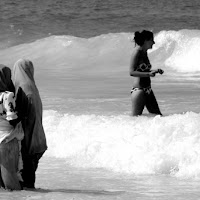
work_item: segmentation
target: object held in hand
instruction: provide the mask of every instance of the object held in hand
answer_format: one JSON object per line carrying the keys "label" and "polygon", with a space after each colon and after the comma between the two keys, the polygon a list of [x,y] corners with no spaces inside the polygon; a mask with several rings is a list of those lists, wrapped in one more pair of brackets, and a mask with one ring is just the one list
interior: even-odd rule
{"label": "object held in hand", "polygon": [[158,69],[158,72],[159,74],[163,74],[164,72],[162,69]]}

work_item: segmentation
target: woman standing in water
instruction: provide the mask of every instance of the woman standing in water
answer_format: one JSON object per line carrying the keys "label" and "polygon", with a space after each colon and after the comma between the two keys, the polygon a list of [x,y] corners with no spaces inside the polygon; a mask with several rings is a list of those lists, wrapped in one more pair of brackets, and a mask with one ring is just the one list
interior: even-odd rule
{"label": "woman standing in water", "polygon": [[130,76],[134,77],[133,87],[131,91],[132,109],[132,115],[134,116],[141,115],[145,106],[149,112],[149,113],[158,115],[162,115],[159,108],[158,104],[151,87],[151,81],[150,77],[153,77],[158,73],[162,74],[164,71],[160,69],[155,70],[151,70],[151,65],[147,54],[147,50],[152,48],[153,44],[155,44],[154,39],[153,33],[150,31],[143,30],[142,32],[135,32],[135,35],[134,40],[136,45],[135,50],[132,56],[130,66]]}
{"label": "woman standing in water", "polygon": [[18,123],[18,119],[17,114],[15,111],[15,107],[14,88],[13,84],[11,80],[11,69],[3,65],[0,65],[0,188],[4,188],[10,190],[21,190],[22,188],[20,183],[21,179],[20,171],[22,168],[22,164],[20,155],[20,151],[21,141],[23,138],[23,131],[21,128],[21,123]]}
{"label": "woman standing in water", "polygon": [[23,181],[23,186],[27,188],[35,188],[36,171],[38,166],[39,160],[47,149],[46,138],[43,127],[42,120],[42,116],[43,112],[42,103],[34,78],[34,68],[32,62],[28,60],[20,59],[14,65],[12,77],[15,88],[16,94],[16,110],[18,111],[18,115],[21,120],[24,133],[24,138],[22,141],[22,148],[21,150],[22,154],[23,166],[22,175]]}

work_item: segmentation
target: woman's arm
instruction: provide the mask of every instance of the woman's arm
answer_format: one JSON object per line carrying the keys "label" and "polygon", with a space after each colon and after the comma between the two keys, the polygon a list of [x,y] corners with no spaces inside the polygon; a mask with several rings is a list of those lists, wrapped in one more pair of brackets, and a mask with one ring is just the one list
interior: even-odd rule
{"label": "woman's arm", "polygon": [[156,74],[157,73],[156,70],[153,70],[149,72],[144,72],[134,71],[130,71],[130,76],[137,77],[154,77]]}
{"label": "woman's arm", "polygon": [[130,76],[137,77],[151,77],[155,76],[156,72],[156,71],[153,70],[149,72],[140,72],[136,70],[138,65],[139,56],[140,52],[138,50],[136,53],[132,55],[130,65],[130,72],[129,70]]}
{"label": "woman's arm", "polygon": [[130,76],[137,77],[153,77],[157,74],[155,73],[160,73],[160,71],[158,70],[152,70],[149,72],[141,72],[136,70],[138,65],[139,56],[140,52],[138,51],[134,54],[133,54],[131,59],[130,66],[130,72],[129,70]]}

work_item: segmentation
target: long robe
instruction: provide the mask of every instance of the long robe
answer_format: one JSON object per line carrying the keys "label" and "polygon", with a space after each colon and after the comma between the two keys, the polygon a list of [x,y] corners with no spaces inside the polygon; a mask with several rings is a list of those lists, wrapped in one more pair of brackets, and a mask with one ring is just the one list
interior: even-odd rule
{"label": "long robe", "polygon": [[31,61],[19,59],[15,64],[13,69],[12,78],[15,87],[16,93],[16,110],[18,111],[18,115],[22,120],[22,124],[24,131],[24,139],[22,142],[22,148],[25,153],[30,155],[34,155],[35,153],[39,153],[44,152],[47,148],[46,139],[42,123],[42,116],[43,112],[42,103],[38,90],[35,84],[34,77],[34,70],[33,65]]}
{"label": "long robe", "polygon": [[47,149],[46,138],[43,127],[42,122],[42,116],[43,112],[42,103],[39,93],[35,83],[34,76],[34,68],[32,62],[28,60],[20,59],[15,64],[13,69],[12,78],[15,87],[16,93],[16,110],[18,111],[18,115],[21,120],[24,133],[24,138],[22,141],[22,155],[24,166],[24,171],[22,172],[22,176],[25,182],[27,182],[27,187],[34,187],[35,177],[35,171],[36,171],[39,159],[46,150]]}

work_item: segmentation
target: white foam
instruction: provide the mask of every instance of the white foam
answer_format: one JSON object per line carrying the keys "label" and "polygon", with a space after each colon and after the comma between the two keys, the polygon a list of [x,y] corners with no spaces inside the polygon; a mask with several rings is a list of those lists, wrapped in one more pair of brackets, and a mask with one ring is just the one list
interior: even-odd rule
{"label": "white foam", "polygon": [[165,66],[179,72],[200,72],[200,32],[190,30],[186,31],[182,30],[184,31],[160,31],[155,38],[156,43],[154,49],[157,53],[163,49],[165,49],[164,50],[160,56],[164,56],[165,57],[164,62]]}
{"label": "white foam", "polygon": [[200,118],[200,114],[190,112],[183,114],[179,114],[163,117],[149,117],[143,116],[139,117],[119,116],[76,115],[62,115],[54,111],[46,111],[44,118],[44,125],[48,143],[48,150],[46,155],[66,159],[67,163],[77,167],[92,168],[102,168],[122,173],[137,174],[170,174],[182,177],[199,177],[200,173],[200,136],[199,138],[200,127],[199,122]]}

